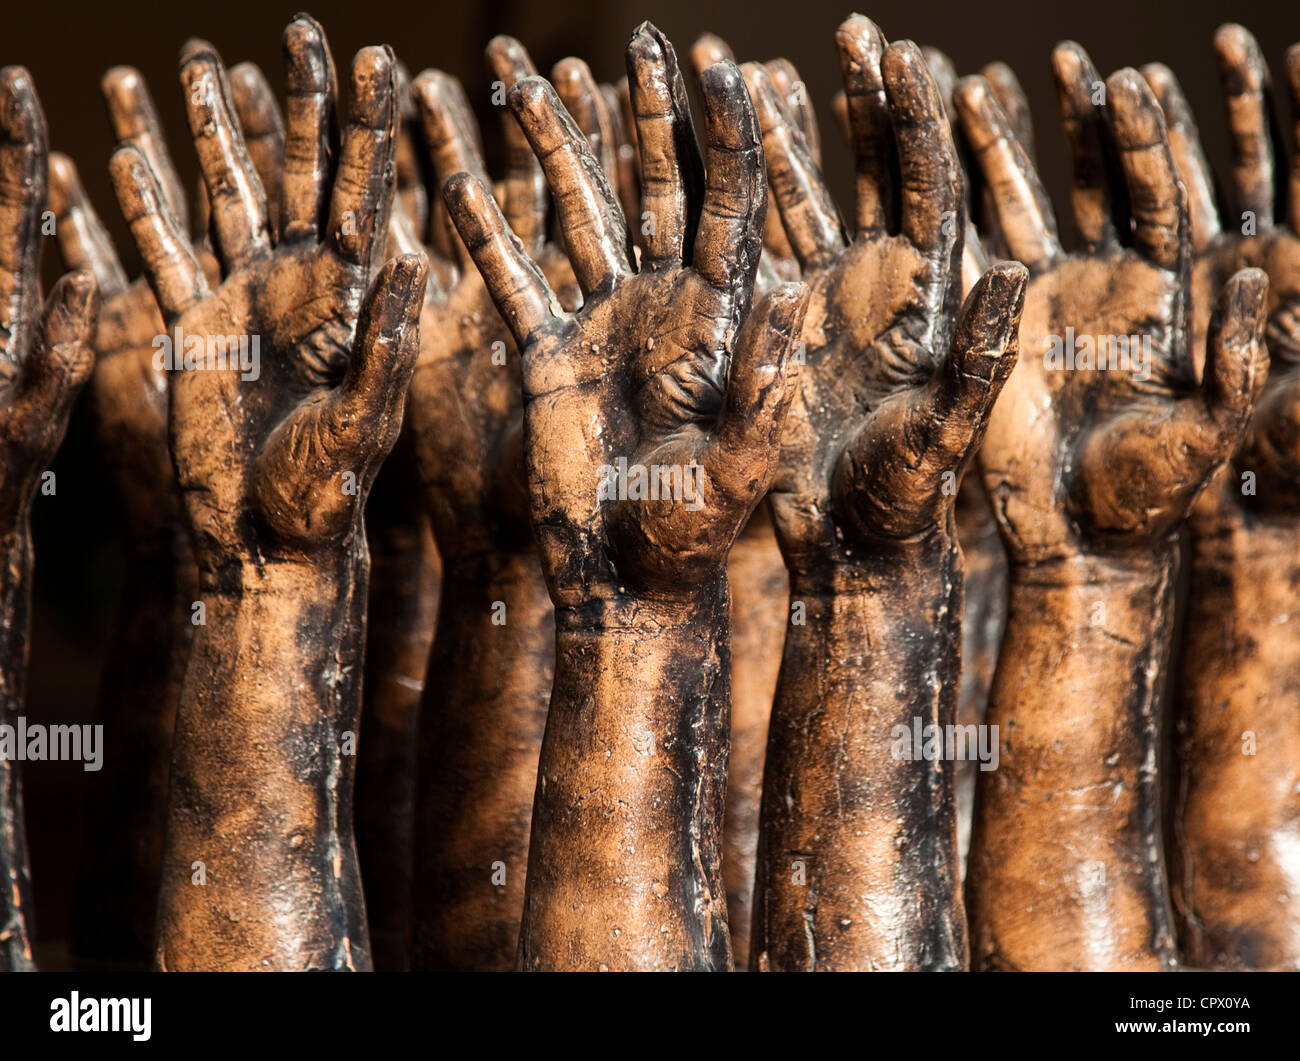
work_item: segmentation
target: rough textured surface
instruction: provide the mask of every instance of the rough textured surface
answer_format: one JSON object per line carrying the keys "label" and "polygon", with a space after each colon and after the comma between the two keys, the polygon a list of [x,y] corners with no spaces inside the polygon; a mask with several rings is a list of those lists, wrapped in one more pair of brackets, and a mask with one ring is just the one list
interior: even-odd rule
{"label": "rough textured surface", "polygon": [[[703,78],[707,123],[705,159],[697,156],[682,76],[667,40],[645,23],[629,44],[628,71],[643,177],[643,207],[657,218],[636,266],[621,206],[589,144],[545,81],[524,78],[510,92],[510,103],[547,174],[576,278],[586,297],[580,312],[566,315],[480,181],[465,175],[447,185],[450,211],[523,355],[524,443],[531,514],[557,622],[556,674],[539,769],[519,956],[525,969],[726,969],[732,964],[720,857],[729,722],[727,552],[769,483],[779,432],[794,389],[790,353],[806,304],[802,289],[782,286],[750,310],[765,207],[760,134],[739,71],[731,64],[714,65]],[[630,465],[677,468],[678,490],[653,501],[630,489],[598,489],[620,457]]]}
{"label": "rough textured surface", "polygon": [[[758,970],[961,969],[967,964],[966,926],[960,898],[952,763],[895,757],[896,727],[955,723],[962,588],[952,509],[963,469],[981,439],[992,404],[1015,362],[1015,334],[1025,277],[1020,266],[1002,265],[985,276],[960,314],[963,219],[961,174],[942,102],[916,46],[886,43],[870,20],[854,15],[837,32],[858,174],[855,238],[846,237],[806,141],[766,67],[744,67],[763,130],[768,171],[790,244],[812,293],[801,336],[806,360],[771,495],[775,526],[791,576],[791,619],[772,717],[765,770],[750,965]],[[889,157],[897,156],[901,180],[890,175]]]}
{"label": "rough textured surface", "polygon": [[[1170,873],[1183,953],[1192,966],[1227,969],[1300,969],[1300,625],[1294,620],[1300,583],[1300,315],[1300,236],[1300,186],[1292,176],[1282,216],[1275,216],[1275,161],[1270,126],[1269,74],[1255,40],[1240,26],[1226,25],[1214,35],[1231,134],[1231,183],[1222,218],[1214,205],[1214,182],[1201,150],[1195,122],[1172,72],[1156,65],[1143,70],[1170,120],[1172,146],[1188,195],[1195,260],[1192,295],[1194,350],[1201,351],[1216,301],[1235,268],[1255,264],[1268,274],[1268,378],[1241,452],[1219,472],[1192,511],[1191,566],[1179,702],[1174,836]],[[1293,103],[1300,99],[1300,48],[1289,51],[1287,79]]]}
{"label": "rough textured surface", "polygon": [[[93,273],[82,270],[63,276],[43,306],[40,296],[41,216],[46,207],[48,144],[45,121],[30,73],[13,66],[0,69],[0,434],[0,664],[0,723],[15,726],[25,704],[32,564],[30,510],[42,477],[64,436],[73,400],[93,369],[93,340],[99,308],[99,292]],[[32,900],[19,763],[0,757],[0,971],[33,970]]]}
{"label": "rough textured surface", "polygon": [[[979,463],[1011,563],[1008,618],[987,720],[1000,728],[1000,766],[979,778],[967,886],[974,966],[979,969],[1163,969],[1176,964],[1172,917],[1164,864],[1159,795],[1160,701],[1171,626],[1176,534],[1195,497],[1238,444],[1265,375],[1262,333],[1266,281],[1258,271],[1234,276],[1222,300],[1220,324],[1207,339],[1207,372],[1197,384],[1188,328],[1191,258],[1186,192],[1176,176],[1165,119],[1138,72],[1124,69],[1107,78],[1105,110],[1090,101],[1097,74],[1078,45],[1063,44],[1053,54],[1060,106],[1074,163],[1073,211],[1080,242],[1073,254],[1062,250],[1045,192],[996,95],[983,77],[962,80],[954,98],[967,141],[993,195],[1001,236],[1031,271],[1020,335],[1022,357],[992,416]],[[1137,336],[1143,363],[1053,368],[1045,356],[1070,328],[1077,337]]]}
{"label": "rough textured surface", "polygon": [[261,368],[255,378],[218,362],[171,372],[171,452],[197,557],[206,622],[197,628],[177,714],[155,961],[160,969],[367,969],[371,962],[352,825],[353,747],[358,727],[368,565],[361,511],[380,462],[395,442],[416,353],[426,270],[420,258],[401,257],[378,270],[394,191],[395,71],[390,52],[364,48],[353,63],[350,120],[337,155],[329,152],[335,87],[331,60],[320,27],[302,15],[285,32],[288,107],[281,206],[272,211],[235,116],[224,68],[209,44],[192,40],[181,52],[181,78],[190,124],[208,192],[214,247],[225,277],[213,288],[164,200],[149,156],[130,142],[118,146],[109,170],[172,337],[258,336]]}

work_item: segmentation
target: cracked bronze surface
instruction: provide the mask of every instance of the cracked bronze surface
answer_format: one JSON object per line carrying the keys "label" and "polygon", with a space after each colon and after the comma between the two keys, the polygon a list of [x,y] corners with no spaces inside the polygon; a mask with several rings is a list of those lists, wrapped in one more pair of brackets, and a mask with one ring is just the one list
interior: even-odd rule
{"label": "cracked bronze surface", "polygon": [[[1238,444],[1265,375],[1262,330],[1266,279],[1257,271],[1239,273],[1229,283],[1209,338],[1203,384],[1195,377],[1188,324],[1191,260],[1186,193],[1175,172],[1164,116],[1141,75],[1126,68],[1106,79],[1106,108],[1091,102],[1098,76],[1079,45],[1063,44],[1052,55],[1060,108],[1075,168],[1071,203],[1079,239],[1075,252],[1063,251],[1045,192],[995,93],[984,78],[963,79],[954,98],[965,135],[996,208],[998,227],[1010,250],[1031,269],[1020,338],[1022,357],[995,409],[979,459],[1010,560],[1008,618],[987,720],[999,726],[1000,766],[979,776],[966,892],[972,935],[972,964],[976,969],[1169,969],[1177,964],[1161,833],[1159,703],[1172,620],[1176,533],[1197,495]],[[1044,353],[1071,328],[1077,336],[1149,337],[1150,365],[1049,370]]]}
{"label": "cracked bronze surface", "polygon": [[[791,578],[791,604],[806,613],[788,629],[767,751],[750,963],[757,970],[963,969],[967,963],[966,925],[961,902],[951,763],[904,760],[893,755],[896,725],[955,723],[962,585],[952,508],[962,473],[982,436],[993,401],[1012,368],[1024,270],[1010,263],[991,270],[961,307],[962,242],[965,230],[960,169],[941,99],[917,47],[907,42],[887,45],[871,21],[854,15],[836,33],[858,171],[854,237],[847,236],[804,137],[765,67],[744,67],[763,131],[769,174],[787,235],[812,295],[801,335],[806,359],[772,490],[773,519]],[[889,158],[898,159],[899,183],[890,174]]]}
{"label": "cracked bronze surface", "polygon": [[[94,273],[80,268],[63,276],[43,303],[40,290],[42,223],[48,185],[48,137],[44,117],[30,73],[20,66],[0,68],[0,350],[0,541],[5,555],[0,577],[0,722],[13,727],[25,706],[33,555],[30,526],[31,508],[41,481],[63,438],[74,398],[91,374],[100,297]],[[34,970],[31,885],[19,765],[0,756],[0,971]]]}
{"label": "cracked bronze surface", "polygon": [[288,98],[281,208],[272,212],[235,116],[225,70],[210,44],[191,40],[181,52],[181,78],[191,130],[208,190],[215,250],[225,274],[211,287],[176,217],[168,210],[148,155],[130,142],[119,145],[110,165],[114,186],[172,336],[258,336],[262,349],[257,378],[220,365],[171,372],[170,436],[173,460],[198,561],[206,621],[195,633],[177,715],[155,957],[159,969],[368,969],[371,961],[351,818],[354,759],[343,748],[358,727],[368,565],[361,510],[377,469],[398,435],[409,375],[414,366],[426,270],[420,258],[402,257],[379,268],[394,189],[395,77],[391,52],[364,48],[353,63],[350,120],[337,153],[331,151],[334,81],[323,32],[302,15],[284,31]]}
{"label": "cracked bronze surface", "polygon": [[[1193,966],[1216,969],[1300,969],[1300,628],[1293,617],[1300,584],[1300,315],[1300,235],[1300,172],[1293,167],[1282,214],[1274,216],[1275,159],[1271,133],[1270,76],[1256,41],[1241,26],[1225,25],[1214,35],[1232,145],[1230,194],[1220,217],[1195,122],[1171,70],[1154,64],[1143,71],[1167,114],[1175,156],[1188,196],[1193,251],[1192,330],[1197,351],[1211,325],[1211,310],[1236,268],[1261,267],[1270,279],[1267,312],[1268,376],[1242,449],[1214,478],[1189,517],[1191,566],[1178,712],[1178,756],[1170,876],[1183,953]],[[1293,103],[1300,100],[1300,47],[1288,51],[1287,81]]]}

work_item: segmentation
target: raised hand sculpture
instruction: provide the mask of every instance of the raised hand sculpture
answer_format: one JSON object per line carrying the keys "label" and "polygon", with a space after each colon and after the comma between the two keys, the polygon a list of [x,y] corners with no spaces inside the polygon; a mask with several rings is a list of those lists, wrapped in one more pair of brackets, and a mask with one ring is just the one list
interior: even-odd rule
{"label": "raised hand sculpture", "polygon": [[210,45],[192,40],[181,52],[181,77],[189,121],[210,201],[212,226],[225,278],[212,287],[166,202],[147,156],[131,143],[120,146],[110,162],[115,191],[140,250],[172,340],[170,432],[173,460],[196,550],[205,620],[196,630],[177,716],[155,962],[162,969],[368,969],[370,954],[350,815],[368,569],[361,510],[378,466],[397,438],[416,354],[426,269],[419,257],[402,257],[379,268],[392,199],[396,110],[394,60],[385,48],[363,48],[353,63],[350,119],[337,156],[330,150],[334,91],[323,33],[302,15],[285,31],[288,109],[280,227],[273,231],[266,196],[235,118],[224,68]]}
{"label": "raised hand sculpture", "polygon": [[[993,198],[1006,245],[1030,270],[1020,341],[1022,356],[992,416],[979,463],[1010,559],[1008,618],[987,718],[1000,737],[999,766],[979,777],[966,888],[976,969],[1168,969],[1177,963],[1161,839],[1159,700],[1173,615],[1176,538],[1195,497],[1238,445],[1265,374],[1262,334],[1266,279],[1257,271],[1242,272],[1229,281],[1207,341],[1203,382],[1194,373],[1188,309],[1191,257],[1186,192],[1178,179],[1161,108],[1139,74],[1126,68],[1101,82],[1081,47],[1064,43],[1053,55],[1059,102],[1074,165],[1072,204],[1079,242],[1074,252],[1063,251],[1046,195],[996,96],[984,78],[964,79],[955,93],[957,112]],[[1099,83],[1105,87],[1105,106],[1093,102]]]}
{"label": "raised hand sculpture", "polygon": [[[33,553],[29,517],[37,491],[64,436],[73,400],[92,372],[99,300],[94,274],[82,269],[63,276],[43,304],[40,295],[40,264],[48,175],[48,140],[45,120],[30,73],[20,66],[0,68],[0,349],[0,540],[4,549],[0,596],[0,723],[15,728],[25,705]],[[0,757],[0,971],[34,970],[32,898],[20,775],[15,750],[8,747]]]}
{"label": "raised hand sculpture", "polygon": [[[1270,77],[1256,42],[1243,27],[1226,24],[1214,38],[1226,98],[1232,156],[1229,204],[1221,217],[1192,114],[1171,71],[1161,65],[1142,68],[1169,121],[1171,145],[1187,192],[1194,263],[1191,305],[1193,352],[1201,350],[1214,305],[1236,269],[1249,265],[1263,269],[1270,281],[1267,315],[1268,376],[1243,447],[1215,476],[1190,515],[1191,567],[1182,658],[1170,879],[1183,954],[1193,967],[1238,969],[1295,969],[1300,967],[1300,726],[1295,709],[1300,686],[1300,628],[1294,619],[1300,559],[1300,240],[1300,183],[1294,158],[1284,213],[1275,215],[1276,160],[1270,129]],[[1300,47],[1291,47],[1286,77],[1293,103],[1300,102]]]}
{"label": "raised hand sculpture", "polygon": [[[957,855],[953,765],[910,749],[912,733],[955,724],[963,581],[952,513],[957,485],[986,428],[990,408],[1013,367],[1024,269],[1001,264],[984,276],[962,308],[960,267],[965,226],[960,169],[943,105],[919,50],[909,42],[887,44],[872,22],[854,15],[837,32],[857,165],[856,235],[848,237],[804,141],[763,67],[745,67],[764,135],[770,177],[790,241],[812,294],[802,333],[806,361],[772,490],[775,525],[791,578],[792,621],[787,635],[765,766],[751,966],[759,970],[962,969],[968,962]],[[900,183],[891,178],[889,157],[897,156]]]}
{"label": "raised hand sculpture", "polygon": [[556,673],[539,768],[520,949],[524,969],[726,969],[731,959],[720,854],[729,721],[727,551],[769,483],[779,434],[795,386],[790,351],[807,302],[801,287],[781,287],[750,308],[766,202],[760,137],[742,78],[733,64],[715,64],[703,77],[707,124],[705,161],[699,159],[671,44],[646,23],[628,45],[628,68],[641,163],[643,208],[656,218],[637,267],[622,209],[589,145],[545,81],[524,78],[510,92],[511,105],[547,174],[584,304],[566,315],[479,179],[458,175],[446,188],[451,213],[523,355],[524,443],[531,516],[556,616]]}

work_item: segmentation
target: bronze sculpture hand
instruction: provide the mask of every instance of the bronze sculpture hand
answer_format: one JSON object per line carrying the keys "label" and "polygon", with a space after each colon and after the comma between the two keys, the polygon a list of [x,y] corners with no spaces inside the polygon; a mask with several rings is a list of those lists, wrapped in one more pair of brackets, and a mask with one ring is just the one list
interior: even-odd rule
{"label": "bronze sculpture hand", "polygon": [[[1284,217],[1274,217],[1275,158],[1270,129],[1270,77],[1257,44],[1245,28],[1226,24],[1214,35],[1233,146],[1230,206],[1220,218],[1195,123],[1172,72],[1159,65],[1143,69],[1170,122],[1171,143],[1188,196],[1193,248],[1192,334],[1205,335],[1214,303],[1234,270],[1252,264],[1268,274],[1268,376],[1242,450],[1218,472],[1189,517],[1192,550],[1179,709],[1178,776],[1170,875],[1183,952],[1190,965],[1208,968],[1271,969],[1300,967],[1300,928],[1297,845],[1300,835],[1300,730],[1293,713],[1300,672],[1300,643],[1294,621],[1300,499],[1300,331],[1297,327],[1300,298],[1300,185],[1292,175]],[[1293,100],[1300,100],[1300,47],[1288,52],[1288,82]]]}
{"label": "bronze sculpture hand", "polygon": [[794,389],[789,353],[806,305],[802,289],[784,286],[750,309],[765,203],[760,137],[741,76],[730,63],[706,71],[707,169],[693,153],[694,137],[671,44],[646,23],[628,45],[628,71],[640,152],[644,209],[656,218],[636,268],[623,212],[588,144],[544,80],[527,78],[511,89],[510,103],[547,174],[585,304],[566,315],[480,182],[466,174],[445,189],[453,217],[523,355],[525,446],[530,508],[557,624],[556,674],[539,769],[520,946],[524,969],[726,969],[731,964],[720,854],[729,706],[725,561],[731,543],[767,487],[782,422]]}
{"label": "bronze sculpture hand", "polygon": [[330,152],[333,88],[323,34],[302,15],[285,32],[288,99],[281,234],[273,236],[266,196],[235,121],[224,67],[209,44],[192,40],[181,52],[181,77],[191,129],[207,187],[223,282],[213,290],[164,198],[146,155],[130,143],[119,147],[110,163],[115,190],[145,262],[173,344],[170,427],[173,460],[198,558],[205,623],[197,628],[178,712],[155,961],[162,969],[369,968],[369,949],[350,818],[368,560],[361,520],[367,490],[399,431],[406,388],[418,348],[418,316],[427,271],[419,258],[403,257],[378,269],[393,193],[394,63],[386,49],[364,48],[353,63],[351,120],[336,159]]}
{"label": "bronze sculpture hand", "polygon": [[[1195,382],[1188,332],[1190,261],[1186,194],[1177,177],[1162,111],[1138,73],[1124,69],[1105,80],[1105,107],[1092,103],[1097,77],[1081,47],[1065,43],[1053,54],[1059,101],[1074,161],[1073,211],[1080,238],[1076,252],[1062,251],[1048,200],[989,85],[979,77],[962,81],[955,97],[963,127],[995,200],[1002,236],[1031,272],[1021,332],[1022,362],[993,414],[980,459],[983,479],[998,518],[1010,561],[1009,617],[987,717],[1000,730],[1000,766],[979,778],[967,887],[974,967],[982,969],[1161,969],[1176,963],[1160,836],[1158,697],[1172,616],[1175,536],[1196,495],[1237,445],[1265,374],[1262,333],[1266,278],[1253,270],[1230,281],[1208,341],[1204,383]],[[1128,201],[1129,217],[1112,205]]]}
{"label": "bronze sculpture hand", "polygon": [[[48,171],[48,144],[45,120],[30,73],[20,66],[0,68],[0,350],[0,441],[0,537],[4,550],[0,597],[0,722],[15,727],[25,705],[31,583],[33,556],[29,516],[38,489],[63,438],[74,398],[93,370],[93,339],[99,307],[98,286],[92,273],[82,269],[63,276],[43,304],[40,295],[40,260]],[[35,969],[32,947],[32,902],[20,774],[15,761],[6,753],[0,759],[0,972]]]}
{"label": "bronze sculpture hand", "polygon": [[[990,270],[961,309],[961,253],[965,228],[960,168],[940,98],[919,50],[909,42],[887,45],[871,21],[854,15],[837,30],[857,163],[856,236],[848,238],[818,171],[765,69],[745,68],[764,134],[770,179],[812,299],[802,334],[807,358],[771,495],[776,529],[791,576],[791,604],[806,615],[789,626],[765,767],[751,968],[761,969],[961,969],[968,962],[965,923],[960,898],[951,764],[898,753],[898,728],[954,724],[962,589],[952,509],[960,477],[981,439],[994,400],[1014,365],[1024,269],[1007,263]],[[897,156],[900,184],[890,179],[890,155]]]}

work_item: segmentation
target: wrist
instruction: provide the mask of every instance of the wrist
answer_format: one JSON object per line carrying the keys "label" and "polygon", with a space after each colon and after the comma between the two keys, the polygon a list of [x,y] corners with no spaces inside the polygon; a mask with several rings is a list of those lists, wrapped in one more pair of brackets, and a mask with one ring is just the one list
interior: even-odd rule
{"label": "wrist", "polygon": [[1049,586],[1092,585],[1102,588],[1113,585],[1118,587],[1152,579],[1166,565],[1175,561],[1177,550],[1177,535],[1170,535],[1155,541],[1126,549],[1088,549],[1075,547],[1060,551],[1049,558],[1030,562],[1011,556],[1009,560],[1009,576],[1020,583]]}
{"label": "wrist", "polygon": [[623,587],[615,587],[610,592],[588,596],[580,602],[557,604],[556,609],[557,636],[561,638],[619,637],[690,641],[696,631],[707,630],[710,622],[721,618],[723,625],[718,629],[725,640],[729,633],[728,589],[724,569],[706,582],[684,589],[680,595],[669,596],[630,591]]}
{"label": "wrist", "polygon": [[730,727],[729,598],[724,574],[674,600],[624,594],[557,609],[556,672],[539,768],[520,953],[525,969],[725,969],[731,964],[722,873],[722,817]]}
{"label": "wrist", "polygon": [[[892,554],[853,564],[824,564],[792,574],[790,620],[771,720],[765,767],[759,866],[756,874],[753,961],[762,970],[963,968],[967,957],[958,868],[951,762],[911,747],[913,734],[952,734],[959,667],[961,580],[956,546],[945,533],[893,544]],[[817,881],[817,901],[811,907],[806,879]]]}

